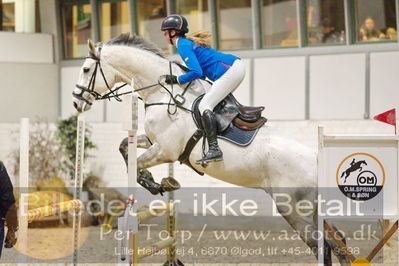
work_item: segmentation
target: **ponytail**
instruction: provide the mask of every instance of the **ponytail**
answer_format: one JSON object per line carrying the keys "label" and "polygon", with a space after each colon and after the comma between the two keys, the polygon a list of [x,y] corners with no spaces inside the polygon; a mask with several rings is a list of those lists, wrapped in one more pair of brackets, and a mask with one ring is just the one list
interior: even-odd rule
{"label": "ponytail", "polygon": [[186,36],[186,39],[188,39],[200,45],[205,47],[209,47],[212,45],[211,40],[211,38],[212,34],[208,31],[198,31]]}

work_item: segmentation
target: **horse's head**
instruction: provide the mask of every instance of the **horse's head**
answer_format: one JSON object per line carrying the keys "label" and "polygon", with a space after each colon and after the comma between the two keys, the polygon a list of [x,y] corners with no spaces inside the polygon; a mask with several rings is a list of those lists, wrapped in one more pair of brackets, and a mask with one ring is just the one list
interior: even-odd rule
{"label": "horse's head", "polygon": [[95,46],[91,40],[88,40],[89,54],[80,70],[78,81],[72,94],[73,96],[73,104],[78,112],[83,112],[89,110],[94,101],[97,100],[104,99],[103,95],[107,90],[111,90],[116,81],[116,76],[112,68],[105,60],[101,60],[101,53],[102,45]]}

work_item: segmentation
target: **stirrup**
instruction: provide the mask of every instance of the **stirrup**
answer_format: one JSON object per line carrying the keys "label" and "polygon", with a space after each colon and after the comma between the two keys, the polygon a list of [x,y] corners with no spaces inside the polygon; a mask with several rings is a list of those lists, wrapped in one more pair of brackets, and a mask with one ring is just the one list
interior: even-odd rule
{"label": "stirrup", "polygon": [[206,155],[201,159],[196,161],[196,164],[200,164],[204,167],[206,167],[209,162],[211,162],[222,161],[223,159],[223,155],[219,156],[220,157],[211,158],[207,158],[207,155]]}

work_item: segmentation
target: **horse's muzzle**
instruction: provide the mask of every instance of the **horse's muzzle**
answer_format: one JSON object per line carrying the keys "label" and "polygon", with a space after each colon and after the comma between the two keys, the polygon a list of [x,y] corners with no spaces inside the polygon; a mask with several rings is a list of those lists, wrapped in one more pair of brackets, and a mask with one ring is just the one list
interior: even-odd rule
{"label": "horse's muzzle", "polygon": [[74,98],[73,99],[73,105],[78,112],[81,113],[87,111],[91,108],[91,105],[86,103],[87,102]]}
{"label": "horse's muzzle", "polygon": [[78,112],[81,113],[87,111],[91,108],[93,98],[92,100],[92,98],[90,94],[81,90],[77,88],[76,88],[72,94],[73,98],[73,105]]}

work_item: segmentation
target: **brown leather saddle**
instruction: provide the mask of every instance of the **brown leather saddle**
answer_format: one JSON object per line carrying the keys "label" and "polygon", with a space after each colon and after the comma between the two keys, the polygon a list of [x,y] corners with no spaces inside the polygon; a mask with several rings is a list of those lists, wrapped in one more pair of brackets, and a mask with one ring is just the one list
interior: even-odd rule
{"label": "brown leather saddle", "polygon": [[[230,94],[216,106],[214,110],[218,126],[218,133],[222,133],[232,124],[237,127],[243,130],[254,130],[264,125],[267,121],[266,117],[262,117],[262,112],[264,109],[264,107],[255,107],[245,106],[239,103],[233,95]],[[198,128],[202,130],[201,118],[200,113],[198,107],[204,95],[204,94],[197,98],[194,102],[192,106],[192,110],[193,118]]]}

